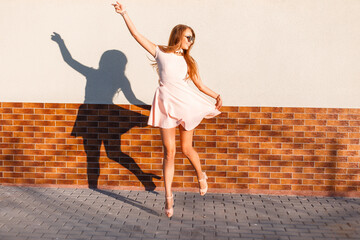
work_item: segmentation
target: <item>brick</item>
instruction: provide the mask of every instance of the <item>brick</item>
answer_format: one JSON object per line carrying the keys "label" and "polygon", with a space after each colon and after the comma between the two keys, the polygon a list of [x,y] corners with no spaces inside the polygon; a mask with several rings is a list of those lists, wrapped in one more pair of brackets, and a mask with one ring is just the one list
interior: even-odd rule
{"label": "brick", "polygon": [[22,120],[24,119],[24,115],[22,114],[3,114],[2,116],[3,120]]}
{"label": "brick", "polygon": [[314,167],[314,164],[316,163],[312,162],[305,162],[301,161],[303,162],[293,162],[293,166],[296,167]]}
{"label": "brick", "polygon": [[24,175],[24,173],[8,172],[4,172],[3,175],[4,178],[22,178]]}
{"label": "brick", "polygon": [[337,132],[337,127],[323,126],[315,126],[315,131],[322,132]]}
{"label": "brick", "polygon": [[305,108],[304,111],[305,109],[305,113],[326,113],[327,111],[327,109],[323,108]]}
{"label": "brick", "polygon": [[303,160],[306,162],[315,162],[322,161],[326,161],[326,158],[328,157],[324,156],[320,156],[314,155],[316,156],[304,156]]}
{"label": "brick", "polygon": [[271,161],[270,164],[272,166],[283,166],[281,167],[288,166],[292,166],[292,162],[290,161],[286,161],[280,160],[282,161]]}
{"label": "brick", "polygon": [[314,186],[313,189],[315,191],[335,191],[335,186]]}
{"label": "brick", "polygon": [[238,156],[238,160],[257,160],[259,159],[259,155],[250,155],[246,154],[242,155],[244,154],[239,154]]}
{"label": "brick", "polygon": [[280,111],[280,114],[283,110],[283,108],[281,107],[261,107],[260,110],[262,112],[279,113]]}
{"label": "brick", "polygon": [[340,192],[344,192],[357,191],[357,187],[345,186],[336,186],[335,189],[335,191]]}
{"label": "brick", "polygon": [[325,181],[323,180],[306,179],[305,179],[302,180],[304,185],[324,185]]}
{"label": "brick", "polygon": [[77,185],[77,180],[58,180],[57,179],[56,184],[67,185]]}
{"label": "brick", "polygon": [[269,161],[261,161],[255,160],[257,161],[249,161],[249,166],[270,166],[271,162]]}
{"label": "brick", "polygon": [[281,159],[281,155],[275,155],[271,154],[269,155],[260,155],[260,160],[279,160]]}
{"label": "brick", "polygon": [[320,120],[320,119],[331,120],[337,120],[339,119],[339,115],[337,114],[318,114],[317,113],[316,118]]}
{"label": "brick", "polygon": [[259,107],[239,107],[238,110],[238,112],[260,112],[261,108]]}
{"label": "brick", "polygon": [[270,173],[276,172],[280,172],[280,169],[282,168],[278,167],[260,167],[260,172],[272,172]]}
{"label": "brick", "polygon": [[304,144],[304,149],[325,149],[326,145],[325,147],[325,144]]}
{"label": "brick", "polygon": [[272,142],[276,142],[285,143],[294,142],[294,138],[290,137],[272,137]]}
{"label": "brick", "polygon": [[268,184],[249,184],[249,189],[255,189],[264,190],[268,190],[270,189],[270,185]]}
{"label": "brick", "polygon": [[[267,130],[271,130],[271,125],[250,125],[250,129],[237,129],[240,130],[252,130],[252,131],[256,130],[256,131],[258,130],[263,131]],[[244,126],[246,126],[245,124]]]}
{"label": "brick", "polygon": [[261,136],[268,136],[275,137],[273,136],[279,137],[283,136],[283,132],[271,131],[261,131]]}
{"label": "brick", "polygon": [[22,178],[20,179],[15,179],[14,182],[16,184],[35,184],[35,179],[28,179]]}
{"label": "brick", "polygon": [[334,179],[336,178],[336,174],[315,174],[315,179],[326,179],[324,180],[329,179]]}
{"label": "brick", "polygon": [[[247,150],[247,152],[243,151],[242,153],[249,153],[253,155],[264,154],[271,154],[271,149],[245,149],[243,150]],[[241,153],[240,151],[237,153]],[[238,149],[241,150],[242,150],[242,149]]]}
{"label": "brick", "polygon": [[360,126],[360,121],[350,121],[349,125],[350,123],[350,126]]}
{"label": "brick", "polygon": [[9,114],[13,113],[13,109],[11,108],[0,108],[0,113],[9,113]]}
{"label": "brick", "polygon": [[338,132],[359,132],[360,128],[358,127],[338,127]]}
{"label": "brick", "polygon": [[270,177],[273,178],[290,178],[292,177],[292,173],[271,173]]}
{"label": "brick", "polygon": [[236,166],[218,166],[220,165],[216,166],[216,171],[237,171],[238,169],[238,167]]}
{"label": "brick", "polygon": [[250,115],[250,118],[254,119],[261,118],[259,119],[266,118],[270,118],[272,117],[272,113],[256,112],[257,113],[252,112]]}
{"label": "brick", "polygon": [[305,133],[303,132],[295,132],[291,131],[291,132],[284,131],[283,133],[282,131],[283,137],[304,137],[305,135]]}
{"label": "brick", "polygon": [[290,112],[291,113],[304,113],[305,111],[305,109],[303,108],[296,108],[288,107],[284,107],[283,110],[284,113]]}
{"label": "brick", "polygon": [[326,120],[305,120],[305,121],[304,125],[311,126],[325,126],[327,122]]}
{"label": "brick", "polygon": [[250,113],[242,112],[229,112],[229,113],[228,117],[233,119],[242,118],[250,118]]}
{"label": "brick", "polygon": [[[34,114],[30,115],[24,115],[24,118],[22,119],[27,120],[36,120],[40,121],[45,119],[44,115],[41,115]],[[35,122],[35,125],[39,125],[39,122]]]}
{"label": "brick", "polygon": [[15,108],[14,110],[13,108],[13,113],[18,114],[34,114],[34,109],[19,108]]}
{"label": "brick", "polygon": [[291,190],[296,191],[317,191],[313,189],[315,188],[314,187],[310,185],[292,185],[291,188]]}
{"label": "brick", "polygon": [[23,107],[26,108],[32,109],[39,108],[44,108],[44,103],[23,103]]}
{"label": "brick", "polygon": [[56,184],[56,180],[54,179],[45,179],[39,178],[41,179],[35,179],[35,184]]}
{"label": "brick", "polygon": [[315,139],[313,138],[294,138],[293,141],[295,143],[315,143]]}
{"label": "brick", "polygon": [[259,184],[280,184],[280,179],[272,179],[266,178],[264,179],[260,179],[258,180]]}
{"label": "brick", "polygon": [[343,114],[347,114],[349,113],[349,109],[337,108],[328,108],[328,113],[332,113]]}
{"label": "brick", "polygon": [[326,137],[326,133],[324,132],[305,132],[305,137],[308,138],[322,138]]}
{"label": "brick", "polygon": [[329,120],[328,122],[327,120],[327,125],[332,126],[349,126],[349,121],[345,121],[343,120],[339,121],[333,120]]}
{"label": "brick", "polygon": [[2,105],[3,108],[21,108],[23,107],[23,103],[19,102],[3,102]]}
{"label": "brick", "polygon": [[277,185],[271,184],[270,186],[270,190],[291,190],[291,185],[284,185],[280,184],[282,185]]}
{"label": "brick", "polygon": [[272,119],[294,119],[294,114],[292,113],[273,113],[272,117],[274,118]]}
{"label": "brick", "polygon": [[265,178],[263,179],[268,178],[266,179],[270,178],[270,173],[258,172],[249,172],[248,175],[249,178]]}
{"label": "brick", "polygon": [[[278,125],[283,124],[283,120],[281,119],[260,119],[262,120],[258,123],[256,124],[261,124],[259,123],[266,125]],[[287,125],[289,124],[284,124]],[[255,124],[254,122],[253,124]]]}
{"label": "brick", "polygon": [[295,155],[314,155],[315,151],[313,150],[299,149],[295,149],[293,150]]}
{"label": "brick", "polygon": [[281,168],[281,172],[286,173],[284,172],[293,173],[301,173],[303,171],[301,167],[296,167],[282,166]]}
{"label": "brick", "polygon": [[303,126],[295,125],[297,126],[293,126],[293,130],[295,131],[304,132],[316,131],[316,126]]}
{"label": "brick", "polygon": [[317,115],[316,114],[302,113],[297,113],[299,114],[295,114],[295,119],[304,119],[302,120],[309,119],[316,119],[317,117]]}
{"label": "brick", "polygon": [[229,160],[233,159],[237,159],[237,155],[235,154],[217,154],[217,159],[226,159],[228,160],[231,159]]}
{"label": "brick", "polygon": [[[40,179],[45,178],[45,174],[43,173],[24,173],[24,178],[31,179]],[[36,182],[35,180],[34,184]]]}
{"label": "brick", "polygon": [[37,170],[36,169],[35,167],[15,167],[14,170],[14,172],[29,173],[33,173]]}

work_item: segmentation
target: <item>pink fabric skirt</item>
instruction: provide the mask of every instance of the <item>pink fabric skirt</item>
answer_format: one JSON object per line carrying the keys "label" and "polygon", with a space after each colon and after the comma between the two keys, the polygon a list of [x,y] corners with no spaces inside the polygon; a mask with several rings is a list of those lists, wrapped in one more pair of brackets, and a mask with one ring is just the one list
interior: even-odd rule
{"label": "pink fabric skirt", "polygon": [[211,102],[199,92],[193,89],[183,80],[182,81],[161,83],[155,93],[149,117],[148,124],[155,127],[166,128],[173,128],[178,126],[181,124],[185,130],[192,130],[200,124],[203,118],[211,118],[221,113],[220,111],[215,108],[215,104]]}

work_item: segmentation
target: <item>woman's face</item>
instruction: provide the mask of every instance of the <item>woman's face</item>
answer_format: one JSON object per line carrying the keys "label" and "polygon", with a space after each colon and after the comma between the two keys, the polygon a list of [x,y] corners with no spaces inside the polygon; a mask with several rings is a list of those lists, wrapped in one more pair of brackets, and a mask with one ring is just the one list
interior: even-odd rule
{"label": "woman's face", "polygon": [[193,44],[193,37],[192,32],[188,27],[183,33],[183,35],[181,41],[181,48],[185,50],[188,50],[191,45]]}

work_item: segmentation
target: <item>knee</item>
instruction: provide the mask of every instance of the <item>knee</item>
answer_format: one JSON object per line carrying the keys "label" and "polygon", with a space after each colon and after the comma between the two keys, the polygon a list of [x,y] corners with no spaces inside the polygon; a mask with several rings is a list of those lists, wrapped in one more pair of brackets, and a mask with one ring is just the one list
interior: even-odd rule
{"label": "knee", "polygon": [[182,145],[181,148],[183,154],[187,157],[190,155],[193,150],[193,147],[192,146]]}
{"label": "knee", "polygon": [[173,147],[164,147],[164,158],[167,160],[171,160],[175,158],[176,149],[175,146]]}

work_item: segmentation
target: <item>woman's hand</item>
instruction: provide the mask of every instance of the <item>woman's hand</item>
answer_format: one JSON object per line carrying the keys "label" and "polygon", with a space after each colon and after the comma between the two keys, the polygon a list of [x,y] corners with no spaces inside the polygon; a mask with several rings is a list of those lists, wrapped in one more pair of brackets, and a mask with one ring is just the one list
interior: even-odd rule
{"label": "woman's hand", "polygon": [[216,99],[216,104],[215,105],[217,110],[219,110],[222,106],[222,100],[220,95],[218,95]]}
{"label": "woman's hand", "polygon": [[125,7],[121,4],[118,2],[115,3],[117,4],[112,4],[114,7],[116,12],[122,15],[125,15],[123,14],[127,11],[125,11]]}

